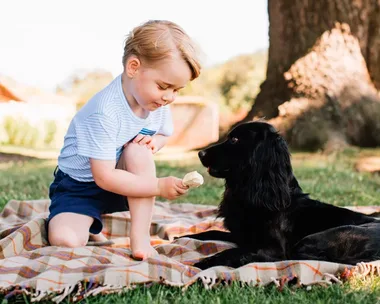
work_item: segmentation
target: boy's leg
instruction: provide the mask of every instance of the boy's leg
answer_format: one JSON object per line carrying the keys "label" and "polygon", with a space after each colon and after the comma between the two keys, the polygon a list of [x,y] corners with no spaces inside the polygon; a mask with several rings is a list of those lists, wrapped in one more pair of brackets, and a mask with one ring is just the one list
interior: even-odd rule
{"label": "boy's leg", "polygon": [[48,227],[48,237],[50,245],[55,246],[68,247],[72,248],[85,246],[87,244],[89,237],[89,230],[94,220],[92,217],[86,215],[78,214],[70,212],[64,212],[56,215],[50,220]]}
{"label": "boy's leg", "polygon": [[[131,229],[130,234],[132,255],[137,259],[143,259],[157,254],[156,250],[150,245],[150,228],[155,198],[155,197],[138,198],[129,196],[128,199],[129,208],[131,215]],[[156,170],[152,152],[144,144],[143,146],[134,143],[130,143],[125,148],[117,165],[117,169],[122,169],[141,176],[156,176]]]}

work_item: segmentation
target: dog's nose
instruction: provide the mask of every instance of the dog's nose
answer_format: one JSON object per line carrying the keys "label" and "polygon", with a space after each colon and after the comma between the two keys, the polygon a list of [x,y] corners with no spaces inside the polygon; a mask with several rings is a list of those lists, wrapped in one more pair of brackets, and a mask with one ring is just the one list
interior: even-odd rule
{"label": "dog's nose", "polygon": [[206,151],[202,150],[198,152],[198,154],[199,158],[203,158],[206,154]]}

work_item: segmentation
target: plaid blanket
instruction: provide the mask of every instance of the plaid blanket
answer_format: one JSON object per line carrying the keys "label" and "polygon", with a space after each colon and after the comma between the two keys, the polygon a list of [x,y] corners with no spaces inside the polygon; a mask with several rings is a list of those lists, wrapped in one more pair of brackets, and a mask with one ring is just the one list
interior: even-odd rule
{"label": "plaid blanket", "polygon": [[[130,212],[123,212],[103,215],[104,227],[103,232],[109,241],[105,243],[90,243],[85,247],[73,249],[48,246],[44,224],[48,214],[49,200],[19,201],[11,200],[4,208],[0,215],[0,291],[8,298],[21,294],[29,295],[32,301],[49,300],[59,303],[67,297],[72,301],[77,301],[92,295],[117,292],[121,292],[139,284],[156,282],[186,288],[200,279],[206,288],[210,288],[222,282],[240,281],[253,285],[265,285],[271,283],[281,286],[292,279],[299,285],[324,284],[340,283],[349,276],[355,275],[380,274],[380,261],[352,266],[320,261],[285,261],[273,263],[252,263],[236,269],[225,267],[214,267],[203,271],[190,265],[202,258],[235,246],[230,243],[214,241],[199,241],[188,238],[173,240],[175,236],[196,233],[211,229],[223,230],[222,220],[216,218],[216,207],[203,205],[156,203],[151,231],[151,240],[158,252],[158,256],[142,261],[136,261],[131,258],[129,244]],[[380,212],[380,207],[350,207],[364,213]]]}

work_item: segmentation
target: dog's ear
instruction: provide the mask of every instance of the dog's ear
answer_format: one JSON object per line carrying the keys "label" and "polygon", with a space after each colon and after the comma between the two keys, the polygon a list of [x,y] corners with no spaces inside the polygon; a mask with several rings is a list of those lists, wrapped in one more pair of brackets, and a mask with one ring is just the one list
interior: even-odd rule
{"label": "dog's ear", "polygon": [[262,140],[256,147],[250,160],[250,175],[251,179],[249,184],[250,200],[256,207],[262,207],[274,211],[281,210],[289,206],[291,202],[290,185],[289,185],[293,175],[288,147],[284,139],[280,136],[276,134],[276,136],[270,136]]}

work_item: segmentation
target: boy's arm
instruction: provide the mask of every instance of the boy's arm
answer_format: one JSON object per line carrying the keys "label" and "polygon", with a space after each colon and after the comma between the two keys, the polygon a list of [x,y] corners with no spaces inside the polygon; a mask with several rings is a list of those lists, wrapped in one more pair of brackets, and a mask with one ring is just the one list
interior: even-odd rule
{"label": "boy's arm", "polygon": [[95,183],[101,188],[107,191],[119,194],[124,196],[141,197],[147,197],[160,196],[170,200],[177,198],[187,192],[188,187],[184,186],[181,179],[172,176],[159,178],[153,177],[139,176],[127,171],[115,168],[117,162],[106,160],[96,160],[90,158],[91,168]]}
{"label": "boy's arm", "polygon": [[127,171],[115,168],[116,166],[116,161],[112,160],[100,160],[90,159],[91,168],[95,183],[101,188],[105,190],[125,196],[142,197],[156,196],[160,195],[159,180],[157,177],[153,177],[139,176]]}
{"label": "boy's arm", "polygon": [[169,137],[161,134],[157,134],[153,136],[155,138],[156,146],[154,150],[154,153],[160,150],[167,142]]}

